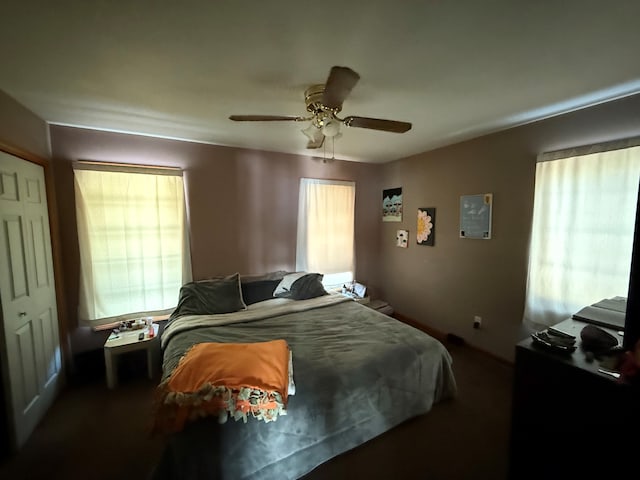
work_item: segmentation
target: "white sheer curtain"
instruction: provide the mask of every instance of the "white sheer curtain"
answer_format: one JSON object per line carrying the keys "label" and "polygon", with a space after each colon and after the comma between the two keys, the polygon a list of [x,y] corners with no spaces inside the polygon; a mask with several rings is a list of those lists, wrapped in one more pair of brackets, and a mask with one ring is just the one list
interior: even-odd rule
{"label": "white sheer curtain", "polygon": [[341,285],[354,279],[355,262],[354,257],[355,182],[325,180],[302,178],[300,184],[297,237],[296,270],[301,271],[317,272],[324,274],[323,284],[328,287]]}
{"label": "white sheer curtain", "polygon": [[79,312],[79,319],[97,324],[137,315],[153,315],[176,307],[180,286],[191,279],[190,253],[186,226],[183,181],[180,171],[153,170],[107,171],[78,164],[74,168],[77,223],[81,262]]}
{"label": "white sheer curtain", "polygon": [[639,138],[612,144],[587,147],[568,152],[558,152],[541,155],[536,166],[534,208],[524,322],[534,328],[555,324],[569,317],[581,308],[606,298],[627,295],[640,171],[640,155]]}

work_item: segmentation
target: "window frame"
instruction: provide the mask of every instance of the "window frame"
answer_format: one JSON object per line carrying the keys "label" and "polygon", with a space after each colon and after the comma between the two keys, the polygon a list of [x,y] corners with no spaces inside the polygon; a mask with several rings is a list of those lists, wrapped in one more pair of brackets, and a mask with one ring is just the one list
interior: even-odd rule
{"label": "window frame", "polygon": [[[78,315],[80,323],[97,328],[101,326],[128,319],[150,316],[156,317],[170,314],[178,300],[179,287],[192,279],[188,220],[186,210],[186,191],[181,168],[88,161],[78,161],[73,163],[76,216],[76,222],[78,233],[78,245],[80,256],[79,296]],[[175,284],[168,288],[166,283],[160,283],[164,300],[154,308],[147,304],[129,311],[120,311],[114,314],[100,315],[95,305],[97,297],[104,293],[98,292],[99,286],[94,285],[95,279],[92,270],[94,266],[92,256],[88,251],[91,247],[89,237],[88,213],[81,210],[89,208],[78,195],[84,187],[80,185],[76,172],[87,171],[121,174],[138,174],[156,177],[163,176],[180,177],[180,181],[175,183],[181,196],[171,208],[177,219],[174,225],[178,225],[181,231],[173,235],[174,244],[181,250],[173,253],[179,257],[180,267],[173,266],[169,271],[181,270],[178,281],[174,276],[169,282]],[[131,204],[119,197],[120,208],[130,209]],[[171,289],[175,289],[174,298],[169,302]],[[145,235],[144,228],[138,227],[139,235]],[[156,205],[160,203],[158,193],[154,198]],[[161,272],[167,272],[166,265],[161,265]],[[124,253],[127,260],[137,258]],[[159,225],[158,231],[166,230],[166,226]],[[144,256],[138,257],[138,262],[144,262]],[[143,237],[144,244],[149,241],[149,237]],[[144,285],[136,284],[138,288],[145,289]],[[163,252],[159,259],[165,259]],[[86,191],[79,195],[85,195]],[[99,207],[106,211],[105,207]]]}
{"label": "window frame", "polygon": [[[555,324],[571,316],[581,308],[606,298],[625,296],[629,279],[627,266],[631,263],[631,252],[638,194],[640,136],[632,138],[544,153],[538,156],[536,168],[536,181],[529,251],[527,281],[523,322],[533,329]],[[596,195],[613,197],[616,193],[621,196],[624,191],[625,202],[616,197],[615,205],[618,209],[615,215],[608,211],[608,216],[626,219],[619,224],[613,223],[606,229],[599,223],[604,217],[598,215],[595,207],[590,206],[593,224],[584,223],[585,198],[600,208],[604,202],[595,201]],[[605,260],[601,244],[610,238],[602,240],[596,235],[616,238],[614,246],[604,250],[607,254],[614,252],[616,258]],[[583,248],[584,243],[574,244],[579,235],[590,236],[588,248]],[[627,150],[628,158],[613,158],[614,151]],[[614,181],[614,185],[607,185],[611,178],[623,178],[626,182]],[[588,290],[583,284],[590,278]],[[632,179],[628,174],[636,172],[636,177]],[[588,259],[588,254],[601,263]],[[565,233],[569,227],[573,229],[569,235]],[[622,257],[627,248],[630,255]],[[608,278],[607,282],[600,282],[601,278]],[[627,170],[621,171],[626,162]],[[577,268],[581,274],[573,273]],[[570,223],[560,225],[564,220]],[[627,268],[626,274],[619,274]],[[584,188],[589,184],[594,188]]]}
{"label": "window frame", "polygon": [[[356,193],[356,182],[348,180],[334,180],[302,177],[299,184],[298,219],[296,246],[296,271],[310,271],[323,274],[323,285],[329,289],[336,288],[354,280],[356,271],[355,236],[355,215]],[[349,244],[345,250],[341,250],[344,254],[344,264],[350,264],[347,270],[341,271],[335,267],[327,270],[321,265],[322,261],[318,260],[318,256],[309,251],[309,228],[309,217],[307,197],[309,190],[312,185],[321,186],[348,187],[351,191],[345,191],[344,195],[351,198],[345,200],[351,203],[346,205],[346,210],[351,218],[342,221],[350,222],[351,226],[349,234],[350,239],[342,242],[338,238],[336,243]],[[330,208],[333,206],[326,204],[324,208]],[[341,263],[337,258],[336,263]],[[319,221],[326,221],[326,218]]]}

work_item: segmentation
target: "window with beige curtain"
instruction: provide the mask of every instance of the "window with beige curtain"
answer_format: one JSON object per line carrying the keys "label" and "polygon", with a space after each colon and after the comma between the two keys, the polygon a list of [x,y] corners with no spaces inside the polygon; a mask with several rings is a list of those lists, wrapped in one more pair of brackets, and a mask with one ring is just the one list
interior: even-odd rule
{"label": "window with beige curtain", "polygon": [[524,322],[532,327],[553,325],[569,317],[583,307],[607,298],[627,297],[640,172],[640,139],[631,139],[600,145],[595,145],[562,152],[553,152],[541,155],[536,166],[534,204]]}
{"label": "window with beige curtain", "polygon": [[190,256],[187,235],[182,173],[177,169],[162,169],[103,167],[78,163],[74,168],[76,208],[80,257],[80,286],[79,315],[81,320],[98,324],[130,317],[167,313],[176,306],[180,287],[191,278]]}
{"label": "window with beige curtain", "polygon": [[327,287],[339,286],[354,279],[355,262],[354,257],[355,182],[302,178],[300,183],[297,240],[296,261],[296,270],[323,273],[323,284]]}

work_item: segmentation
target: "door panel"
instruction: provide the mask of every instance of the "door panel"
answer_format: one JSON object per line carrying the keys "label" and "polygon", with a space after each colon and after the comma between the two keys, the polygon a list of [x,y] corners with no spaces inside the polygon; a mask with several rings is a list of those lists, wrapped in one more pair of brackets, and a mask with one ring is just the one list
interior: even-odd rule
{"label": "door panel", "polygon": [[17,407],[25,415],[37,400],[39,393],[39,383],[37,373],[35,344],[33,324],[28,322],[15,332],[15,339],[17,346],[20,363],[22,386],[22,391],[18,399]]}
{"label": "door panel", "polygon": [[31,239],[31,243],[33,250],[32,256],[33,255],[35,266],[35,283],[38,288],[49,286],[49,275],[47,270],[46,245],[43,222],[45,220],[41,217],[29,220]]}
{"label": "door panel", "polygon": [[26,202],[39,204],[41,203],[43,186],[40,184],[40,180],[36,178],[26,178],[26,199],[25,197]]}
{"label": "door panel", "polygon": [[0,152],[0,231],[0,298],[2,307],[0,319],[3,333],[0,337],[0,361],[9,411],[13,449],[18,450],[26,441],[55,399],[60,388],[61,354],[60,349],[51,245],[43,168],[37,165]]}
{"label": "door panel", "polygon": [[11,282],[11,299],[16,300],[28,296],[28,291],[27,272],[22,222],[20,217],[10,217],[4,219],[4,233],[7,239],[8,257],[8,265]]}
{"label": "door panel", "polygon": [[56,342],[53,340],[57,337],[52,333],[58,325],[54,325],[53,318],[51,314],[51,309],[48,308],[38,316],[41,334],[40,341],[42,355],[41,376],[44,382],[45,386],[53,380],[54,380],[60,368],[56,354]]}
{"label": "door panel", "polygon": [[0,174],[0,198],[4,200],[10,201],[12,200],[17,201],[19,200],[18,193],[18,180],[17,173],[13,172],[8,172],[2,171]]}

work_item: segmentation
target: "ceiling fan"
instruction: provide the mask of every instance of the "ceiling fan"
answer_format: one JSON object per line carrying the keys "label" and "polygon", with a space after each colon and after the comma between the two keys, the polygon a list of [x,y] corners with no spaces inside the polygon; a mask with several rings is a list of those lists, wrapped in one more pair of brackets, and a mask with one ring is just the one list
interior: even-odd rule
{"label": "ceiling fan", "polygon": [[343,124],[348,127],[357,127],[396,133],[403,133],[411,129],[412,123],[367,117],[351,116],[340,118],[336,115],[341,111],[344,101],[360,78],[359,74],[347,67],[335,66],[331,68],[326,84],[313,85],[306,89],[305,96],[306,110],[311,114],[305,117],[297,116],[257,115],[230,115],[230,119],[236,121],[280,121],[311,122],[308,128],[301,130],[309,139],[307,148],[311,149],[320,148],[323,144],[326,137],[336,138],[340,133],[340,125]]}

